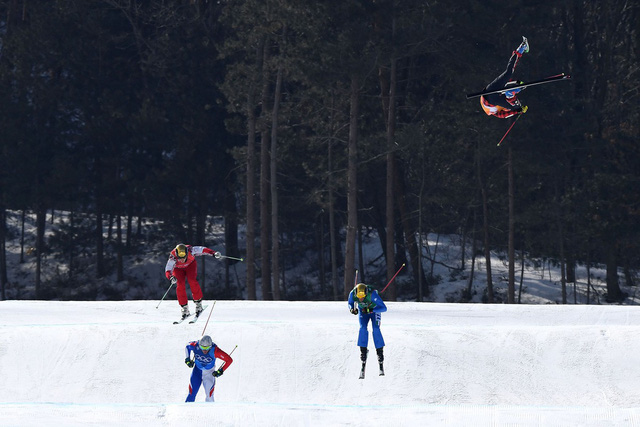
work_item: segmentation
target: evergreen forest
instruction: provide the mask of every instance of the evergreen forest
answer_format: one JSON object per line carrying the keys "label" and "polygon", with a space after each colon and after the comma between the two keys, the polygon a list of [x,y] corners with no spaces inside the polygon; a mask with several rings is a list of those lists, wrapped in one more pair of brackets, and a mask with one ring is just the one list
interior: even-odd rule
{"label": "evergreen forest", "polygon": [[[640,266],[640,5],[637,0],[498,1],[494,0],[0,0],[0,282],[3,300],[7,282],[7,218],[9,211],[36,216],[33,254],[38,258],[34,298],[44,298],[47,283],[40,283],[40,260],[52,251],[65,254],[69,274],[97,280],[114,267],[121,273],[123,256],[142,251],[147,243],[136,239],[137,224],[145,218],[158,222],[157,238],[205,245],[209,217],[223,218],[225,253],[246,260],[246,299],[287,299],[281,284],[285,264],[299,251],[317,251],[317,274],[329,284],[326,299],[343,300],[353,286],[358,262],[357,242],[365,232],[377,234],[389,281],[402,265],[416,287],[415,300],[428,300],[430,277],[423,265],[423,235],[432,232],[467,235],[478,257],[488,257],[489,250],[503,250],[510,263],[508,301],[515,302],[515,258],[520,252],[557,259],[563,269],[563,287],[570,282],[577,263],[606,264],[608,300],[623,301],[618,272],[632,285]],[[527,82],[566,72],[571,80],[527,88],[518,95],[529,110],[516,121],[486,116],[477,99],[466,99],[466,94],[480,91],[504,69],[525,35],[531,48],[520,60],[513,78]],[[68,214],[63,232],[47,235],[48,218],[60,211]],[[385,299],[398,299],[394,281]],[[488,302],[494,302],[488,273]]]}

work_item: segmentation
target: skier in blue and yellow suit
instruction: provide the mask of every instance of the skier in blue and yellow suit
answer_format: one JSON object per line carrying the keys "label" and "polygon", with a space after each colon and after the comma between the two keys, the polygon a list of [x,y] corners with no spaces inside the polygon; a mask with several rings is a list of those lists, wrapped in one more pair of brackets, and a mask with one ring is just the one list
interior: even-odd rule
{"label": "skier in blue and yellow suit", "polygon": [[372,321],[372,333],[379,363],[383,362],[383,348],[385,344],[380,328],[381,318],[381,313],[386,312],[387,308],[377,291],[371,287],[363,283],[359,283],[350,293],[348,299],[348,305],[351,313],[355,315],[359,314],[359,320],[360,326],[357,344],[361,350],[361,359],[364,363],[367,357],[368,335],[368,322]]}

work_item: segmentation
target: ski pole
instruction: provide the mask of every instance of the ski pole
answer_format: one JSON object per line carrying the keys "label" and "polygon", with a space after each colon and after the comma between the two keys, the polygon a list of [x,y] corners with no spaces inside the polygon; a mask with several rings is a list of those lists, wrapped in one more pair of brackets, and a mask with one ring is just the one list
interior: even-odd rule
{"label": "ski pole", "polygon": [[[233,349],[229,354],[230,357],[231,355],[235,350],[238,346],[239,345],[235,345],[234,349]],[[227,362],[223,362],[223,364],[217,369],[221,369],[226,363]]]}
{"label": "ski pole", "polygon": [[[230,256],[227,256],[220,254],[216,256],[216,259],[221,259],[223,258],[235,260],[243,262],[244,260],[243,258],[239,258]],[[217,253],[219,254],[219,252]]]}
{"label": "ski pole", "polygon": [[171,281],[170,287],[167,290],[160,301],[156,307],[157,310],[160,304],[165,298],[168,293],[172,287],[174,283],[174,281]]}
{"label": "ski pole", "polygon": [[523,114],[518,114],[517,118],[516,118],[508,129],[507,131],[497,145],[497,146],[501,146],[500,145],[512,128],[522,115]]}
{"label": "ski pole", "polygon": [[404,267],[405,265],[405,263],[402,264],[402,265],[394,275],[385,287],[380,293],[383,293],[387,288],[393,281],[395,278]]}
{"label": "ski pole", "polygon": [[204,335],[204,333],[208,324],[210,318],[212,313],[213,309],[215,306],[216,301],[214,300],[211,310],[204,327],[202,335]]}

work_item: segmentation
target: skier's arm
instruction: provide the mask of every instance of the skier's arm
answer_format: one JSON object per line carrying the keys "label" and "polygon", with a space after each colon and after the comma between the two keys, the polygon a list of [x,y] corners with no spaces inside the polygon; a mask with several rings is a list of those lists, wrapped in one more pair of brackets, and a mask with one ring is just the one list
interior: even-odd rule
{"label": "skier's arm", "polygon": [[351,291],[348,297],[348,306],[351,311],[354,307],[354,302],[353,291]]}
{"label": "skier's arm", "polygon": [[170,257],[167,262],[166,266],[165,267],[165,275],[167,279],[170,279],[172,275],[172,272],[176,262],[175,261],[172,257]]}
{"label": "skier's arm", "polygon": [[225,352],[218,347],[216,345],[214,352],[214,354],[215,358],[223,360],[225,362],[223,366],[220,369],[224,372],[233,362],[233,360],[230,355]]}
{"label": "skier's arm", "polygon": [[385,304],[376,291],[372,295],[372,302],[376,304],[373,310],[374,313],[382,313],[387,311],[387,308]]}
{"label": "skier's arm", "polygon": [[217,252],[213,250],[203,246],[193,246],[192,245],[191,250],[192,255],[197,256],[207,255],[210,256],[214,256]]}
{"label": "skier's arm", "polygon": [[194,349],[194,347],[195,347],[193,343],[189,343],[185,348],[185,357],[187,358],[191,358],[191,353]]}

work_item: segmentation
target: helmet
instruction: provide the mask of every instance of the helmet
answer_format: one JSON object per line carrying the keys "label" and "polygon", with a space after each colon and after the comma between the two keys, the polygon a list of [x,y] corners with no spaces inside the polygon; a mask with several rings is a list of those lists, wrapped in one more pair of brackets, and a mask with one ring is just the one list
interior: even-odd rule
{"label": "helmet", "polygon": [[186,258],[188,253],[186,245],[181,243],[182,244],[178,244],[175,249],[176,256],[179,258]]}
{"label": "helmet", "polygon": [[209,351],[211,348],[213,344],[211,337],[207,335],[205,335],[199,340],[198,344],[200,348],[204,351]]}
{"label": "helmet", "polygon": [[365,298],[368,293],[368,286],[363,283],[359,283],[355,288],[355,295],[358,299],[362,299]]}

